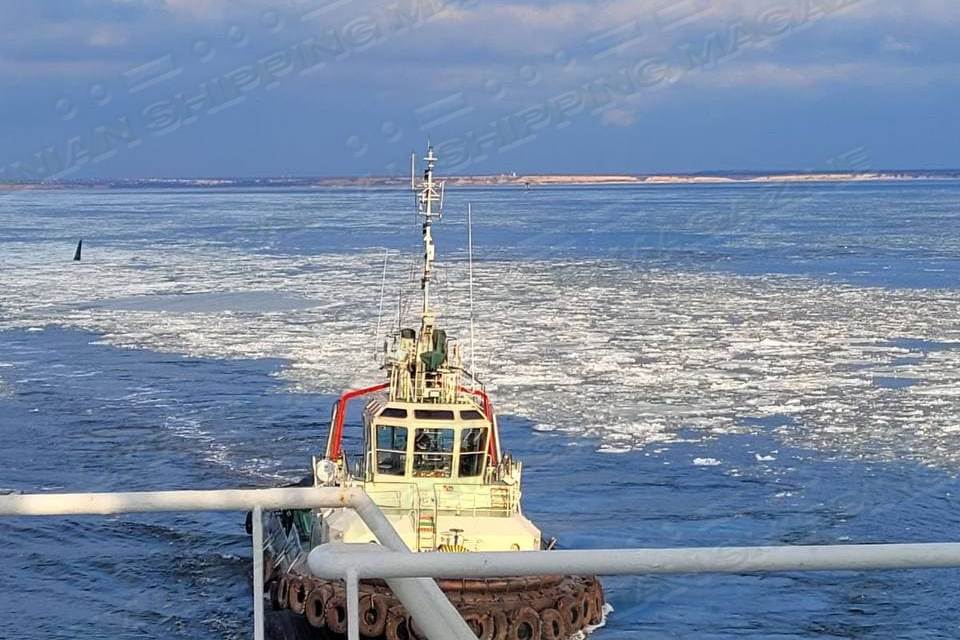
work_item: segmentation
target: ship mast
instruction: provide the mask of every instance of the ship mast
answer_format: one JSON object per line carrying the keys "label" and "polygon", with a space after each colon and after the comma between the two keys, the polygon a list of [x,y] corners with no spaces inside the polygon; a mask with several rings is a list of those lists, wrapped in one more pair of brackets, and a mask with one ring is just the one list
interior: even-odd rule
{"label": "ship mast", "polygon": [[417,156],[412,154],[411,188],[416,194],[417,215],[422,219],[423,269],[421,277],[422,305],[419,331],[399,326],[391,347],[385,345],[384,367],[389,371],[390,401],[437,403],[460,403],[462,364],[459,343],[454,339],[449,339],[445,330],[436,326],[436,310],[431,307],[430,292],[436,255],[432,232],[433,220],[442,218],[444,199],[444,183],[435,180],[434,171],[438,159],[432,146],[428,145],[422,179],[418,181],[416,168]]}
{"label": "ship mast", "polygon": [[[417,201],[418,213],[423,219],[422,229],[424,253],[423,273],[421,279],[422,299],[422,316],[425,320],[430,315],[429,296],[430,285],[435,257],[435,247],[432,235],[432,224],[434,216],[442,218],[444,183],[438,183],[434,181],[434,170],[437,159],[431,144],[424,159],[426,165],[423,180],[417,193]],[[416,158],[414,154],[413,159],[414,165]]]}
{"label": "ship mast", "polygon": [[459,352],[453,341],[447,339],[446,332],[436,327],[435,311],[431,308],[430,291],[436,254],[432,232],[433,220],[442,218],[444,194],[444,183],[435,181],[434,172],[438,159],[432,146],[428,145],[422,180],[418,182],[416,174],[417,154],[412,154],[411,188],[416,194],[417,215],[422,219],[423,267],[421,278],[422,304],[419,333],[410,329],[400,328],[393,351],[386,354],[386,365],[390,372],[390,398],[418,402],[452,402],[456,400],[459,386]]}

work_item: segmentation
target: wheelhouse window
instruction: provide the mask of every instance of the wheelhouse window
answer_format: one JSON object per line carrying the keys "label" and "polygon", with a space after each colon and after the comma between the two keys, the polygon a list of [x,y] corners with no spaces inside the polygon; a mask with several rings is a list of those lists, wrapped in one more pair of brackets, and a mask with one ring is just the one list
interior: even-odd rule
{"label": "wheelhouse window", "polygon": [[417,428],[414,443],[413,473],[414,477],[427,478],[446,478],[452,475],[454,443],[454,429],[422,428]]}
{"label": "wheelhouse window", "polygon": [[404,427],[384,425],[377,425],[377,443],[376,462],[377,474],[404,476],[406,469],[408,428]]}
{"label": "wheelhouse window", "polygon": [[487,428],[467,428],[462,430],[461,435],[459,465],[459,477],[477,477],[483,472],[484,458],[486,454]]}
{"label": "wheelhouse window", "polygon": [[414,411],[416,419],[421,420],[454,420],[454,412],[451,410],[429,409],[418,409]]}

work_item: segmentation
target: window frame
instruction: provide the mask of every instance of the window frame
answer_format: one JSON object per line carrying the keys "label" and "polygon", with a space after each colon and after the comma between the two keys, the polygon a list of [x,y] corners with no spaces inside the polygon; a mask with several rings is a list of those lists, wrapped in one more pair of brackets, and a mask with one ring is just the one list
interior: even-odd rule
{"label": "window frame", "polygon": [[[482,478],[485,469],[488,444],[490,435],[490,425],[478,426],[473,426],[463,425],[459,427],[460,435],[457,442],[456,452],[457,460],[456,477],[473,479],[478,478]],[[464,440],[467,434],[472,431],[477,431],[481,432],[481,439],[477,449],[465,452],[463,448]],[[468,457],[479,460],[477,473],[469,475],[464,475],[462,471],[464,459]]]}
{"label": "window frame", "polygon": [[[373,437],[376,445],[374,449],[374,475],[387,476],[393,478],[402,478],[407,477],[410,460],[410,438],[409,433],[411,427],[403,425],[376,423],[373,426],[374,432]],[[395,443],[397,430],[403,430],[404,434],[404,449],[388,448],[380,448],[380,429],[390,429],[394,430],[391,439],[391,444]],[[399,455],[402,462],[402,470],[399,474],[380,471],[380,453]]]}
{"label": "window frame", "polygon": [[[420,425],[413,426],[414,434],[411,455],[411,479],[455,479],[458,445],[457,435],[458,427],[455,423],[443,426],[439,425],[424,426]],[[441,450],[433,451],[428,450],[418,451],[417,444],[421,432],[450,432],[450,451]],[[447,458],[449,462],[449,472],[445,475],[418,475],[417,460],[425,456],[431,456]]]}

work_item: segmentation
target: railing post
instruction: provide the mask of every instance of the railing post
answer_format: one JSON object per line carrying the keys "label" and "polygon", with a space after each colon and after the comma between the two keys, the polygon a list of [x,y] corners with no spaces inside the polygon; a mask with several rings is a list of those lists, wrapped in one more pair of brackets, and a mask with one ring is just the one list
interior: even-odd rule
{"label": "railing post", "polygon": [[252,510],[253,575],[254,621],[254,640],[264,640],[265,636],[264,611],[264,553],[263,544],[264,543],[262,509],[259,505]]}
{"label": "railing post", "polygon": [[345,578],[346,584],[347,610],[348,640],[360,640],[359,625],[359,594],[358,577],[356,571],[351,569],[347,571]]}

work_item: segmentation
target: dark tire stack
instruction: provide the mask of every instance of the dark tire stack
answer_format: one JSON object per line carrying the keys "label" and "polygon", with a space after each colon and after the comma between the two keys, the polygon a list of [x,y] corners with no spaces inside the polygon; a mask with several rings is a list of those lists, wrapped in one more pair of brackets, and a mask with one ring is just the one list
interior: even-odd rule
{"label": "dark tire stack", "polygon": [[[440,586],[480,640],[563,640],[597,625],[603,620],[604,596],[602,587],[596,578],[543,576],[532,578],[512,578],[477,580],[439,580]],[[276,640],[338,639],[346,635],[346,595],[343,583],[293,574],[288,574],[270,581],[271,602],[275,610],[291,619],[280,626]],[[416,622],[382,581],[367,581],[360,584],[360,629],[362,637],[372,640],[420,640],[422,636]]]}

